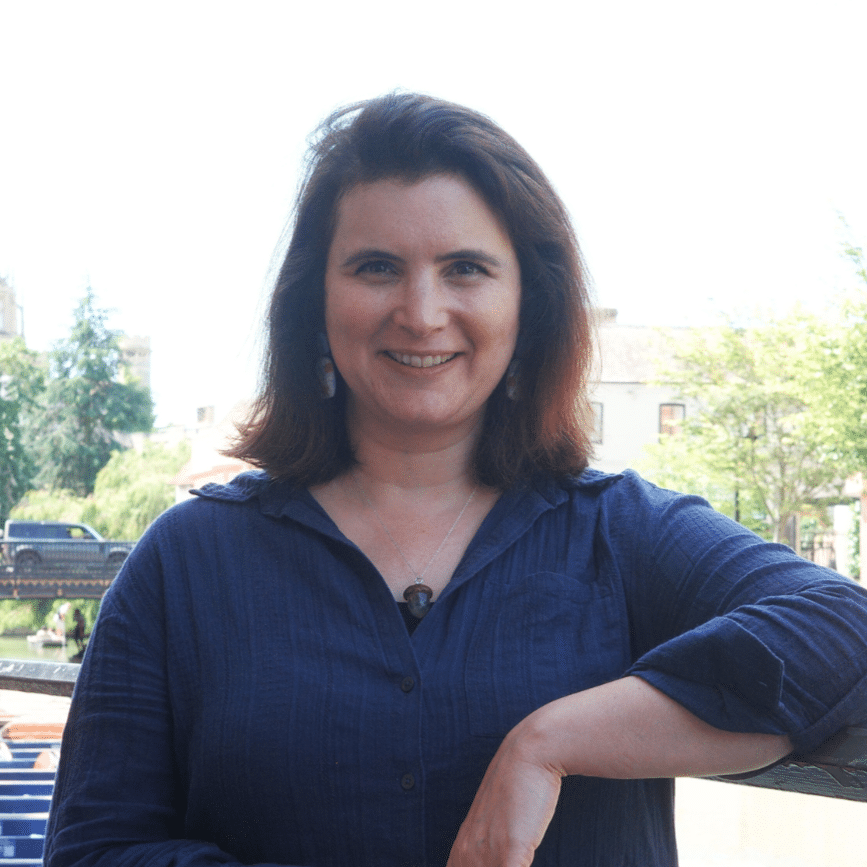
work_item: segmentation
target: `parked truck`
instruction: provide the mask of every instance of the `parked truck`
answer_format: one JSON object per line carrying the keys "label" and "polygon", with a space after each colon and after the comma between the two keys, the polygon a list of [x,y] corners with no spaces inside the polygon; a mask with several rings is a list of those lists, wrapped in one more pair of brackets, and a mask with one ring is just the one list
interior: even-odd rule
{"label": "parked truck", "polygon": [[105,540],[94,528],[85,524],[54,521],[27,521],[12,519],[6,521],[2,547],[4,563],[14,566],[18,570],[32,570],[73,566],[119,569],[135,542]]}

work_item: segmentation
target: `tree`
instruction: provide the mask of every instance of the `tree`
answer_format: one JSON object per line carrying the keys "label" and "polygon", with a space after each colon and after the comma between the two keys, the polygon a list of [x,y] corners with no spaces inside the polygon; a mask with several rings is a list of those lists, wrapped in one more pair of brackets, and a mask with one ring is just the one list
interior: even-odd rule
{"label": "tree", "polygon": [[142,450],[130,449],[114,452],[106,465],[97,475],[93,494],[83,498],[65,490],[31,491],[13,510],[13,517],[23,520],[56,520],[88,524],[108,539],[136,541],[155,518],[174,503],[174,494],[170,482],[190,457],[190,445],[185,441],[171,447],[162,444],[146,443]]}
{"label": "tree", "polygon": [[659,445],[651,448],[646,473],[659,484],[703,494],[717,507],[778,542],[783,538],[786,525],[798,520],[800,514],[836,497],[844,471],[833,444],[815,425],[805,355],[811,352],[818,337],[828,331],[826,322],[798,310],[786,318],[745,327],[730,323],[718,328],[698,329],[674,347],[674,362],[662,376],[691,406],[680,434],[662,437]]}
{"label": "tree", "polygon": [[[79,497],[68,491],[32,491],[13,509],[13,517],[24,520],[57,520],[75,523],[87,523],[108,538],[119,540],[137,540],[154,519],[174,502],[173,491],[169,483],[190,457],[190,445],[185,441],[172,447],[146,442],[142,451],[131,449],[115,452],[97,476],[93,496]],[[35,601],[0,600],[0,630],[17,626],[40,627],[65,600],[82,610],[88,628],[94,623],[99,604],[99,600],[60,599]]]}
{"label": "tree", "polygon": [[69,338],[56,344],[50,355],[49,379],[33,418],[32,434],[34,455],[39,469],[35,482],[39,487],[68,490],[80,496],[88,495],[93,489],[97,473],[106,465],[113,452],[121,448],[116,434],[150,430],[153,422],[153,406],[148,390],[137,384],[120,381],[123,365],[116,332],[106,328],[107,311],[96,308],[93,290],[89,288],[74,313],[74,324]]}
{"label": "tree", "polygon": [[815,336],[808,358],[811,392],[814,396],[815,408],[813,423],[815,436],[822,437],[838,462],[844,466],[848,473],[867,471],[867,270],[862,249],[849,243],[844,249],[863,288],[849,295],[842,307],[842,317],[838,327]]}
{"label": "tree", "polygon": [[92,501],[94,509],[89,523],[109,538],[133,540],[138,539],[154,519],[174,503],[174,491],[169,482],[190,458],[190,446],[186,441],[171,447],[147,442],[141,451],[133,449],[115,453],[97,476]]}
{"label": "tree", "polygon": [[860,287],[845,298],[838,327],[829,333],[817,335],[809,360],[810,383],[816,406],[813,421],[816,436],[823,438],[837,461],[841,463],[854,483],[860,478],[861,495],[859,528],[860,536],[856,555],[857,571],[863,581],[867,574],[867,267],[862,249],[849,242],[843,250],[852,262]]}
{"label": "tree", "polygon": [[36,400],[44,388],[44,377],[42,369],[38,366],[35,353],[27,350],[21,337],[0,343],[0,528],[4,524],[12,508],[30,487],[37,470],[26,433],[26,417],[34,410]]}
{"label": "tree", "polygon": [[72,491],[51,489],[53,490],[30,490],[11,511],[10,517],[20,520],[46,521],[62,521],[70,523],[91,523],[89,509],[92,497],[78,497]]}

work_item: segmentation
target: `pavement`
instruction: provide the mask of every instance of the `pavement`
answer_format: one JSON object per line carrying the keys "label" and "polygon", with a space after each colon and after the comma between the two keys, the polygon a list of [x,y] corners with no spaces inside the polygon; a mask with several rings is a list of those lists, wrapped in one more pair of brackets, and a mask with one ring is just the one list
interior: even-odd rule
{"label": "pavement", "polygon": [[65,723],[68,713],[71,699],[67,697],[45,695],[36,693],[0,689],[0,725],[10,721],[57,723]]}

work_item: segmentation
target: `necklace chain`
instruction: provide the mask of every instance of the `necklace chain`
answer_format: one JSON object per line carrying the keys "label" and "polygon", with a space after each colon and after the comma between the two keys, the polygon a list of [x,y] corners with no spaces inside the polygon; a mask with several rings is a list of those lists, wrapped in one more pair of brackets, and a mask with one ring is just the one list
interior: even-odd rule
{"label": "necklace chain", "polygon": [[436,559],[457,526],[473,499],[477,491],[477,486],[473,489],[453,523],[422,572],[418,574],[410,563],[402,550],[379,515],[375,507],[357,478],[353,470],[350,474],[355,485],[361,494],[388,538],[413,576],[417,585],[421,585],[424,576]]}

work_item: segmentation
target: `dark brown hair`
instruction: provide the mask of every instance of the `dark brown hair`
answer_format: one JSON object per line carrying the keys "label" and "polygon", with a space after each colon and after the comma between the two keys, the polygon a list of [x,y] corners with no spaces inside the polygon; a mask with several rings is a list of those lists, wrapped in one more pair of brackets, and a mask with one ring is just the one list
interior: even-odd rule
{"label": "dark brown hair", "polygon": [[272,294],[269,312],[269,341],[262,386],[251,416],[228,453],[267,470],[271,477],[305,485],[324,483],[350,468],[355,463],[345,423],[346,387],[339,375],[336,396],[323,400],[314,367],[320,353],[316,335],[324,330],[324,274],[340,196],[356,185],[394,178],[410,183],[438,174],[456,174],[471,184],[506,227],[521,267],[522,294],[516,358],[519,362],[519,398],[509,401],[502,381],[488,400],[483,431],[475,454],[474,469],[478,482],[502,489],[541,474],[559,478],[585,469],[591,450],[587,382],[592,356],[592,315],[584,266],[567,212],[543,173],[522,147],[487,117],[464,107],[419,94],[392,94],[340,109],[324,122],[311,148],[308,171],[298,197],[293,233]]}

